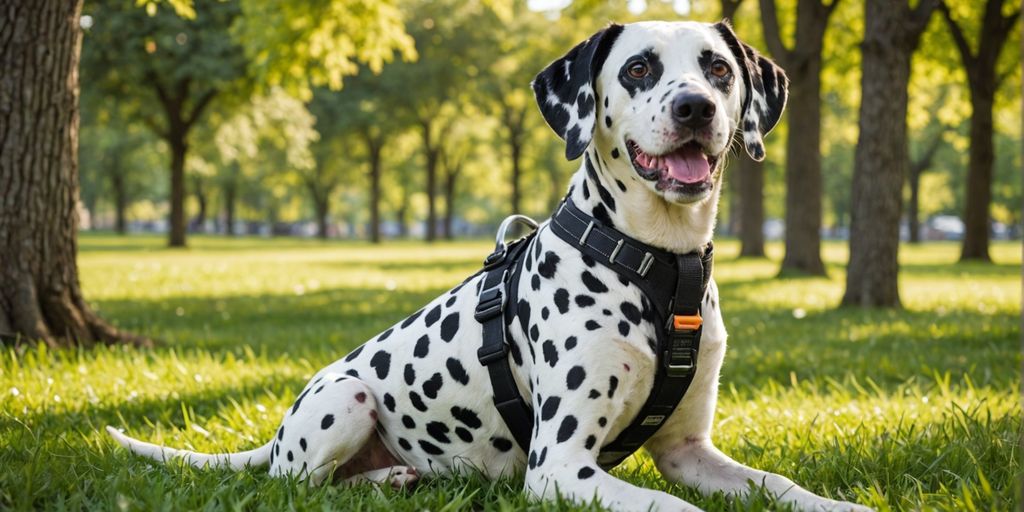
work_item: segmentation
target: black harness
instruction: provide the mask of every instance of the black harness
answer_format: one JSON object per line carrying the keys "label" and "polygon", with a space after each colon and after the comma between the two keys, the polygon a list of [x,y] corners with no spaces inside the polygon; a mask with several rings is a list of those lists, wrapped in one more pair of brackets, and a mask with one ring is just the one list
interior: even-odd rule
{"label": "black harness", "polygon": [[[625,235],[581,211],[567,198],[552,217],[548,226],[559,238],[639,287],[651,304],[656,324],[665,326],[657,331],[657,369],[650,394],[634,419],[613,441],[603,446],[598,461],[604,468],[614,467],[642,446],[672,413],[685,394],[695,375],[702,326],[701,305],[712,272],[713,248],[710,242],[700,251],[679,255],[644,244]],[[505,328],[515,316],[517,290],[522,263],[521,254],[537,231],[506,246],[503,234],[512,223],[523,222],[536,228],[536,223],[524,216],[511,216],[499,228],[497,248],[484,260],[484,275],[475,317],[483,326],[482,347],[477,351],[480,362],[488,369],[494,393],[494,403],[519,446],[528,452],[533,422],[532,409],[519,393],[508,358],[509,344]]]}

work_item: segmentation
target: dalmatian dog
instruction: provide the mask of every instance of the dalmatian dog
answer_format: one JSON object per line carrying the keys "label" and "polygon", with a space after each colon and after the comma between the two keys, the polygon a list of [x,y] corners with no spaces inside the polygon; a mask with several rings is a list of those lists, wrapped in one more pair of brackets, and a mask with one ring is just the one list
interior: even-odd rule
{"label": "dalmatian dog", "polygon": [[[508,324],[511,365],[519,391],[535,412],[529,451],[522,451],[494,406],[488,373],[476,358],[482,334],[474,313],[482,278],[478,273],[314,375],[287,411],[273,438],[259,448],[239,453],[203,454],[144,443],[109,427],[108,432],[129,451],[157,460],[180,458],[195,466],[231,467],[268,466],[271,475],[293,475],[315,483],[375,482],[400,488],[423,477],[475,470],[489,477],[525,474],[525,490],[545,500],[559,495],[583,504],[595,499],[614,510],[699,510],[674,495],[634,486],[611,476],[596,463],[601,448],[632,422],[651,389],[657,358],[652,348],[656,333],[651,304],[638,287],[563,241],[543,222],[525,250],[515,316]],[[782,70],[737,39],[727,23],[646,22],[606,27],[545,68],[532,83],[539,106],[548,124],[565,140],[568,159],[584,158],[567,194],[582,211],[642,242],[677,253],[692,252],[710,242],[723,176],[723,159],[737,134],[753,159],[764,158],[763,135],[777,124],[787,98],[787,80]],[[867,507],[817,496],[784,477],[744,466],[719,451],[710,440],[720,371],[727,341],[716,286],[712,281],[702,302],[703,330],[695,379],[677,408],[645,446],[666,480],[741,498],[760,486],[797,510],[867,511]]]}

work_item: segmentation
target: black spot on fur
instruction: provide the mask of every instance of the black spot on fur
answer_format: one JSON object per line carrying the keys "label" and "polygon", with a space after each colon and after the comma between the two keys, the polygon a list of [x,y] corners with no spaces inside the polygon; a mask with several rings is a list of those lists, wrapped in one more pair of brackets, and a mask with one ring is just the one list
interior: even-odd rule
{"label": "black spot on fur", "polygon": [[280,427],[279,428],[277,434],[278,441],[283,441],[283,439],[284,427],[282,426]]}
{"label": "black spot on fur", "polygon": [[422,388],[424,394],[427,398],[436,399],[439,391],[443,384],[443,379],[440,373],[436,373],[423,383]]}
{"label": "black spot on fur", "polygon": [[299,444],[302,451],[305,452],[307,449],[307,442],[305,438],[300,438]]}
{"label": "black spot on fur", "polygon": [[460,426],[456,426],[454,430],[455,434],[464,442],[468,443],[472,443],[474,439],[471,433],[465,428]]}
{"label": "black spot on fur", "polygon": [[550,251],[545,254],[545,259],[538,266],[538,273],[545,278],[550,279],[555,275],[560,258],[558,255]]}
{"label": "black spot on fur", "polygon": [[600,392],[599,391],[595,389],[591,389],[588,396],[591,399],[596,399],[601,397],[602,396]]}
{"label": "black spot on fur", "polygon": [[388,411],[393,413],[395,410],[395,400],[393,396],[389,393],[385,393],[383,397],[383,402],[385,406]]}
{"label": "black spot on fur", "polygon": [[607,421],[606,417],[600,417],[598,421],[599,426],[603,427],[606,426],[607,422]]}
{"label": "black spot on fur", "polygon": [[621,336],[628,336],[630,330],[630,326],[628,322],[623,320],[618,323],[618,330]]}
{"label": "black spot on fur", "polygon": [[293,452],[290,449],[287,453],[287,458],[289,462],[293,462],[294,460]]}
{"label": "black spot on fur", "polygon": [[408,440],[407,440],[403,438],[399,438],[398,442],[401,448],[407,451],[411,450],[413,448],[412,447]]}
{"label": "black spot on fur", "polygon": [[588,466],[584,466],[579,470],[577,475],[580,480],[584,480],[590,478],[595,474],[595,470]]}
{"label": "black spot on fur", "polygon": [[534,274],[531,279],[531,288],[535,291],[539,290],[541,281],[540,282],[540,277],[538,274]]}
{"label": "black spot on fur", "polygon": [[615,178],[615,182],[621,192],[626,192],[627,188],[625,184],[620,180]]}
{"label": "black spot on fur", "polygon": [[574,415],[568,415],[563,418],[556,435],[556,442],[561,443],[567,441],[573,436],[577,429],[578,422]]}
{"label": "black spot on fur", "polygon": [[611,218],[604,204],[599,204],[595,206],[592,213],[593,217],[605,225],[609,227],[614,227],[614,223]]}
{"label": "black spot on fur", "polygon": [[608,291],[608,287],[603,282],[588,271],[584,271],[581,276],[583,284],[593,293],[604,293]]}
{"label": "black spot on fur", "polygon": [[440,318],[441,310],[441,305],[437,305],[429,311],[424,318],[426,327],[429,327],[435,323]]}
{"label": "black spot on fur", "polygon": [[541,408],[541,421],[550,421],[556,414],[560,404],[560,397],[555,396],[551,396],[546,399]]}
{"label": "black spot on fur", "polygon": [[617,388],[619,382],[617,376],[611,376],[609,379],[609,384],[608,397],[612,399]]}
{"label": "black spot on fur", "polygon": [[581,385],[586,376],[586,372],[582,366],[576,365],[567,373],[567,388],[570,390],[578,389]]}
{"label": "black spot on fur", "polygon": [[429,337],[426,333],[417,340],[415,345],[413,355],[418,358],[424,358],[428,355],[430,342]]}
{"label": "black spot on fur", "polygon": [[596,437],[593,435],[589,435],[586,439],[585,444],[585,448],[588,450],[592,449],[593,447],[596,443]]}
{"label": "black spot on fur", "polygon": [[455,406],[451,408],[451,413],[454,418],[464,424],[468,427],[474,429],[480,428],[483,424],[476,413],[469,409]]}
{"label": "black spot on fur", "polygon": [[596,261],[591,257],[587,255],[583,254],[581,258],[584,264],[588,267],[593,267],[596,265]]}
{"label": "black spot on fur", "polygon": [[447,444],[451,442],[447,434],[450,430],[446,424],[435,421],[431,421],[426,426],[426,430],[429,435],[440,443]]}
{"label": "black spot on fur", "polygon": [[565,342],[565,346],[566,350],[570,350],[574,348],[577,344],[577,339],[575,336],[571,336],[567,338]]}
{"label": "black spot on fur", "polygon": [[[345,359],[346,362],[350,362],[358,357],[364,348],[364,345],[361,345],[346,356]],[[389,331],[385,331],[386,333],[390,333],[390,329]],[[378,341],[380,338],[378,336]],[[380,336],[384,336],[383,334]]]}
{"label": "black spot on fur", "polygon": [[421,449],[426,453],[432,455],[441,455],[445,452],[441,448],[427,441],[422,440],[418,440],[418,443]]}
{"label": "black spot on fur", "polygon": [[594,298],[588,295],[576,295],[575,300],[577,306],[582,307],[588,307],[594,305],[596,302]]}
{"label": "black spot on fur", "polygon": [[377,377],[382,380],[386,378],[390,371],[391,355],[387,351],[381,350],[376,353],[370,360],[370,366],[375,369]]}
{"label": "black spot on fur", "polygon": [[377,342],[381,342],[389,338],[393,332],[394,330],[393,328],[389,328],[382,333],[377,337]]}
{"label": "black spot on fur", "polygon": [[310,390],[308,387],[296,400],[291,411],[291,414],[295,414],[299,408],[301,403]]}
{"label": "black spot on fur", "polygon": [[403,415],[402,420],[403,425],[407,428],[412,429],[416,428],[416,424],[414,420],[411,416],[407,415]]}
{"label": "black spot on fur", "polygon": [[502,452],[507,452],[512,449],[513,445],[511,440],[501,437],[496,436],[490,439],[492,446],[496,449]]}
{"label": "black spot on fur", "polygon": [[590,331],[596,330],[600,328],[601,327],[599,323],[593,320],[588,320],[585,324],[585,328]]}
{"label": "black spot on fur", "polygon": [[401,324],[401,328],[406,328],[410,325],[423,313],[423,309],[419,310],[404,320]]}
{"label": "black spot on fur", "polygon": [[456,381],[464,385],[468,384],[469,380],[469,376],[461,362],[455,358],[449,358],[446,362],[446,366],[451,377]]}
{"label": "black spot on fur", "polygon": [[612,120],[610,116],[605,116],[605,121],[606,127],[611,128],[612,124]]}
{"label": "black spot on fur", "polygon": [[451,296],[445,303],[445,307],[450,307],[454,305],[458,298],[457,296]]}
{"label": "black spot on fur", "polygon": [[440,336],[446,342],[451,342],[458,331],[459,323],[459,313],[455,312],[448,315],[442,322]]}
{"label": "black spot on fur", "polygon": [[426,405],[423,401],[420,395],[414,391],[409,392],[409,397],[412,404],[416,409],[422,412],[426,412],[428,409]]}
{"label": "black spot on fur", "polygon": [[321,430],[326,430],[331,427],[334,423],[334,416],[331,414],[327,414],[322,418],[321,425]]}
{"label": "black spot on fur", "polygon": [[550,312],[549,308],[545,306],[546,307],[542,307],[541,314],[541,316],[543,320],[547,320],[549,318]]}
{"label": "black spot on fur", "polygon": [[539,456],[537,460],[537,467],[539,467],[543,465],[546,459],[547,451],[547,447],[544,447],[541,451]]}
{"label": "black spot on fur", "polygon": [[357,378],[359,378],[359,374],[357,370],[353,369],[350,369],[345,372],[345,374]]}
{"label": "black spot on fur", "polygon": [[611,156],[614,160],[615,159],[619,158],[620,153],[618,150],[618,148],[613,148],[611,152]]}
{"label": "black spot on fur", "polygon": [[406,364],[404,371],[404,378],[407,385],[414,385],[416,377],[414,368],[412,364]]}
{"label": "black spot on fur", "polygon": [[544,361],[548,363],[552,368],[556,366],[559,358],[557,349],[555,346],[553,341],[549,339],[543,343],[543,347]]}
{"label": "black spot on fur", "polygon": [[560,314],[564,314],[568,312],[569,306],[569,294],[567,290],[562,287],[555,292],[554,297],[554,303]]}
{"label": "black spot on fur", "polygon": [[641,321],[641,313],[639,309],[633,304],[629,302],[624,302],[620,305],[620,309],[622,313],[629,321],[635,325],[639,325]]}
{"label": "black spot on fur", "polygon": [[531,327],[530,332],[530,337],[532,341],[537,342],[539,338],[539,329],[537,324],[535,324]]}

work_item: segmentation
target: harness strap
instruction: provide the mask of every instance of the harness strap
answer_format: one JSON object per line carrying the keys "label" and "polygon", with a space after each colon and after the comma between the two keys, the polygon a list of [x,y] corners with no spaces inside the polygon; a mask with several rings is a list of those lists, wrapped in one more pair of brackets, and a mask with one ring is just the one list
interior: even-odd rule
{"label": "harness strap", "polygon": [[[713,247],[710,243],[700,251],[679,255],[639,242],[600,222],[580,210],[567,198],[551,218],[550,229],[564,241],[639,287],[654,309],[656,321],[664,327],[657,329],[657,364],[651,391],[632,423],[623,430],[617,438],[602,447],[598,462],[605,468],[614,467],[644,444],[675,410],[694,378],[702,329],[701,306],[712,271]],[[507,254],[499,249],[485,260],[484,276],[475,318],[483,324],[483,342],[477,356],[490,374],[496,407],[521,448],[528,452],[533,426],[533,411],[519,393],[508,358],[509,347],[505,326],[515,314],[516,302],[514,298],[520,272],[519,257],[529,237],[508,247]]]}
{"label": "harness strap", "polygon": [[482,344],[478,351],[478,360],[487,368],[493,390],[495,406],[517,442],[524,451],[528,449],[532,427],[532,411],[520,394],[515,382],[512,368],[508,361],[509,344],[506,332],[506,313],[511,311],[506,305],[515,303],[514,294],[509,294],[518,283],[520,264],[519,256],[528,245],[527,241],[534,236],[535,232],[526,238],[517,241],[510,245],[499,258],[497,250],[485,260],[484,276],[475,313],[475,319],[482,324]]}

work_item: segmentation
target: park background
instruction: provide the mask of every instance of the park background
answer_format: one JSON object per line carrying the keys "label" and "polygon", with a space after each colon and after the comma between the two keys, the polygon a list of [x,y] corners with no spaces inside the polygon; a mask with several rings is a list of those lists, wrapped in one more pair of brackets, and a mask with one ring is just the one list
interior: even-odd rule
{"label": "park background", "polygon": [[[723,451],[752,466],[785,474],[817,493],[887,509],[1006,510],[1019,506],[1021,247],[1021,6],[1008,1],[712,0],[677,1],[325,0],[64,1],[40,0],[38,18],[22,4],[0,2],[0,93],[0,277],[0,337],[7,346],[0,367],[0,507],[22,509],[372,508],[420,510],[575,508],[565,503],[530,505],[514,480],[486,483],[473,476],[424,484],[409,494],[314,488],[269,479],[259,471],[234,473],[154,466],[115,449],[100,430],[109,423],[148,440],[206,451],[237,450],[262,444],[309,375],[477,270],[497,222],[514,211],[544,219],[560,198],[575,167],[538,114],[528,85],[536,71],[611,20],[730,18],[740,38],[781,63],[792,80],[788,113],[767,140],[767,159],[762,165],[735,151],[729,161],[717,230],[715,270],[730,338],[714,438]],[[27,136],[46,126],[12,108],[47,71],[15,64],[17,49],[41,47],[62,30],[67,73],[53,75],[75,93],[31,112],[73,112],[52,138]],[[701,497],[692,489],[665,484],[642,453],[615,471],[623,479],[675,493],[710,511],[775,508],[772,498],[760,492],[748,501]],[[39,302],[34,320],[18,290],[26,278]],[[75,201],[48,200],[31,194],[48,186]]]}

